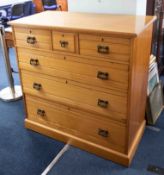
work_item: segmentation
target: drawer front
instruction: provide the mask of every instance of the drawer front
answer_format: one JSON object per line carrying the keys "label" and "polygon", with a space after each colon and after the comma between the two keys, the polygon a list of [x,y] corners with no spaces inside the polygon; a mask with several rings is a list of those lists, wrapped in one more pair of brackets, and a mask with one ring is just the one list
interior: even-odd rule
{"label": "drawer front", "polygon": [[57,99],[62,102],[62,101],[66,101],[69,103],[73,103],[73,104],[85,109],[86,108],[90,110],[94,111],[119,120],[123,120],[126,119],[127,111],[127,97],[125,96],[118,96],[98,91],[96,91],[93,89],[89,89],[78,86],[74,84],[70,81],[65,79],[50,79],[53,77],[49,77],[44,75],[35,74],[24,71],[22,71],[21,74],[22,76],[23,88],[25,92],[49,99],[49,98],[53,99]]}
{"label": "drawer front", "polygon": [[85,63],[80,63],[78,57],[73,57],[58,55],[53,54],[55,55],[53,57],[47,56],[48,57],[39,55],[34,52],[19,52],[18,50],[18,56],[20,63],[20,68],[29,70],[46,74],[54,76],[57,76],[74,80],[79,82],[88,84],[94,86],[96,86],[109,89],[117,89],[117,88],[123,91],[124,92],[126,92],[128,87],[128,65],[113,63],[109,63],[105,68],[105,64],[104,66],[98,66]]}
{"label": "drawer front", "polygon": [[118,38],[102,37],[100,36],[82,35],[82,33],[79,37],[80,47],[80,54],[83,55],[88,55],[100,57],[105,57],[109,59],[117,60],[127,62],[129,62],[130,48],[130,40],[126,39]]}
{"label": "drawer front", "polygon": [[17,46],[30,48],[34,48],[48,50],[52,50],[52,46],[51,31],[49,30],[32,29],[27,28],[14,28],[15,32],[16,47]]}
{"label": "drawer front", "polygon": [[93,118],[91,117],[89,113],[84,115],[82,111],[78,112],[71,108],[66,106],[58,105],[54,103],[47,101],[39,99],[26,95],[26,103],[27,107],[28,117],[30,119],[49,126],[55,127],[55,126],[59,129],[60,129],[64,128],[67,132],[76,136],[80,136],[80,138],[83,138],[106,147],[109,147],[123,152],[124,151],[125,143],[125,126],[123,125],[118,124],[114,123],[111,121],[104,121]]}
{"label": "drawer front", "polygon": [[75,52],[76,50],[76,41],[75,39],[76,35],[71,33],[65,33],[53,31],[53,49],[56,50],[70,52]]}

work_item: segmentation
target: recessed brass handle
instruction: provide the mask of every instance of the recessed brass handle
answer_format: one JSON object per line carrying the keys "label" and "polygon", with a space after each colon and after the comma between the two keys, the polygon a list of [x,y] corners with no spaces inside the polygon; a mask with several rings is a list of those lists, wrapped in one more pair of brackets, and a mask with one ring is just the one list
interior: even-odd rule
{"label": "recessed brass handle", "polygon": [[98,135],[99,135],[106,138],[109,136],[109,132],[107,130],[99,129],[98,130]]}
{"label": "recessed brass handle", "polygon": [[42,85],[38,83],[33,83],[33,88],[39,91],[40,89],[41,91]]}
{"label": "recessed brass handle", "polygon": [[39,61],[40,60],[36,59],[31,58],[30,61],[30,65],[34,66],[38,66],[39,65]]}
{"label": "recessed brass handle", "polygon": [[108,80],[109,76],[110,75],[106,72],[98,71],[97,76],[97,78],[104,80]]}
{"label": "recessed brass handle", "polygon": [[45,115],[45,111],[41,109],[37,109],[37,115],[41,116],[42,117],[46,116]]}
{"label": "recessed brass handle", "polygon": [[27,41],[28,44],[35,44],[36,42],[36,38],[34,37],[28,36],[26,41]]}
{"label": "recessed brass handle", "polygon": [[102,100],[103,99],[98,99],[98,101],[97,105],[103,108],[107,108],[108,106],[108,101]]}
{"label": "recessed brass handle", "polygon": [[97,47],[97,52],[103,54],[109,54],[110,48],[109,50],[109,46],[105,46],[99,45]]}
{"label": "recessed brass handle", "polygon": [[69,44],[68,41],[64,41],[62,40],[61,39],[60,44],[62,48],[66,48],[68,45]]}

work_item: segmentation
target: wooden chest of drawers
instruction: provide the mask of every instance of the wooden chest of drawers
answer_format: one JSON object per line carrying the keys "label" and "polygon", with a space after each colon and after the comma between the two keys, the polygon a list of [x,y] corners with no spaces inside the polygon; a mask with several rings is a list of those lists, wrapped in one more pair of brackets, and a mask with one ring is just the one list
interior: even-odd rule
{"label": "wooden chest of drawers", "polygon": [[[113,161],[128,166],[131,161],[144,130],[145,124],[144,114],[145,110],[148,68],[152,30],[152,24],[155,19],[154,17],[121,16],[90,14],[86,14],[63,12],[44,12],[39,14],[21,19],[11,22],[13,29],[19,67],[27,114],[25,121],[25,126],[30,129],[81,148]],[[91,23],[95,24],[92,27]]]}

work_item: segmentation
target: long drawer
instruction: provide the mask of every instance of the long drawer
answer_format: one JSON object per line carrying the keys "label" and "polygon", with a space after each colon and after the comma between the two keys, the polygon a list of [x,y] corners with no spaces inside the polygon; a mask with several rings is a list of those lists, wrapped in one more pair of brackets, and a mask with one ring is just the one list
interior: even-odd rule
{"label": "long drawer", "polygon": [[[128,65],[113,63],[104,64],[99,66],[98,65],[94,65],[94,61],[90,62],[92,61],[81,62],[81,59],[85,60],[84,59],[84,58],[69,56],[65,56],[57,54],[53,54],[53,58],[52,56],[42,56],[43,53],[30,50],[31,51],[27,50],[18,49],[18,57],[20,64],[20,68],[23,69],[42,73],[54,76],[61,77],[74,80],[83,83],[89,84],[93,86],[98,86],[103,88],[112,89],[118,89],[122,91],[126,92],[128,87]],[[102,64],[101,61],[100,64]]]}
{"label": "long drawer", "polygon": [[40,29],[36,29],[24,28],[16,27],[14,28],[15,34],[16,47],[17,46],[30,48],[34,48],[48,50],[52,50],[52,42],[51,31],[49,30]]}
{"label": "long drawer", "polygon": [[64,79],[55,78],[50,76],[47,76],[40,74],[31,73],[27,71],[21,71],[21,75],[23,84],[23,88],[25,92],[30,93],[34,95],[48,99],[53,99],[59,101],[67,101],[67,103],[70,103],[81,107],[82,108],[91,110],[119,120],[126,120],[127,116],[127,97],[125,96],[118,96],[111,94],[98,91],[95,90],[94,87],[90,89],[79,86],[78,86],[71,81]]}
{"label": "long drawer", "polygon": [[130,41],[129,39],[121,38],[108,37],[102,36],[98,36],[81,34],[80,33],[79,38],[80,54],[84,55],[88,55],[100,57],[105,57],[108,59],[114,59],[125,62],[129,62],[130,48]]}
{"label": "long drawer", "polygon": [[106,147],[109,148],[123,152],[124,152],[125,144],[125,134],[126,130],[125,126],[111,121],[106,121],[95,119],[97,118],[88,113],[87,114],[82,111],[77,111],[67,106],[61,105],[56,104],[49,101],[42,100],[42,99],[27,95],[25,96],[27,107],[28,119],[35,121],[48,126],[52,127],[85,139],[94,143],[96,143]]}

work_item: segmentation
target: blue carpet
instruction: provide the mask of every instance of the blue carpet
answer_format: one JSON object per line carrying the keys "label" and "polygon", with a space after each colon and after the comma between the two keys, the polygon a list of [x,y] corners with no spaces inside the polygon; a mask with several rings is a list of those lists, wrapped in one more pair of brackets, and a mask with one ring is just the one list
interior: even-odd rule
{"label": "blue carpet", "polygon": [[[62,148],[64,145],[63,143],[53,140],[47,137],[43,136],[39,134],[25,129],[24,126],[24,109],[23,102],[21,99],[20,101],[7,103],[0,101],[0,175],[40,175],[52,160]],[[7,79],[6,77],[4,64],[0,49],[0,90],[8,85]],[[13,68],[17,71],[17,68],[14,54],[14,50],[12,48],[11,53],[11,63]],[[19,79],[18,74],[14,74],[15,84],[19,84]]]}
{"label": "blue carpet", "polygon": [[[6,74],[5,66],[4,61],[2,56],[2,52],[1,47],[0,45],[0,89],[2,89],[8,86],[8,80]],[[10,60],[12,67],[15,71],[18,71],[17,64],[16,65],[15,51],[14,49],[10,49]],[[15,85],[19,85],[20,83],[19,79],[19,75],[17,73],[13,73],[13,74]]]}

